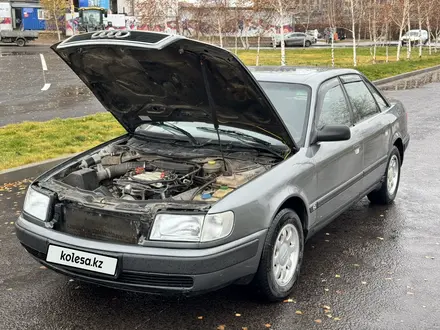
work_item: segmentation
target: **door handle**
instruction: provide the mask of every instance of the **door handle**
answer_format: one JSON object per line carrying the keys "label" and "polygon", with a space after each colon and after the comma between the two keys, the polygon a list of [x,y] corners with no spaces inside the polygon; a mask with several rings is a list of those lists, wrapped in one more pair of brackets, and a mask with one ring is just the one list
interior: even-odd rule
{"label": "door handle", "polygon": [[359,154],[360,150],[360,146],[355,146],[354,148],[354,152],[356,155]]}

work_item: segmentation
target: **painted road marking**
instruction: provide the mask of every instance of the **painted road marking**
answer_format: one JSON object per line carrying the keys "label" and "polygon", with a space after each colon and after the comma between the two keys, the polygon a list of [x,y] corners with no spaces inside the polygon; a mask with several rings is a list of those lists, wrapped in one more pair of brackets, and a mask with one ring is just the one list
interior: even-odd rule
{"label": "painted road marking", "polygon": [[43,73],[44,85],[41,90],[42,91],[46,91],[50,88],[51,84],[46,82],[45,71],[48,71],[48,69],[46,61],[44,55],[40,53],[40,56]]}
{"label": "painted road marking", "polygon": [[43,71],[47,71],[48,69],[45,59],[43,54],[40,54],[40,57]]}
{"label": "painted road marking", "polygon": [[46,91],[50,88],[51,84],[49,83],[45,83],[42,89],[40,90],[45,91]]}

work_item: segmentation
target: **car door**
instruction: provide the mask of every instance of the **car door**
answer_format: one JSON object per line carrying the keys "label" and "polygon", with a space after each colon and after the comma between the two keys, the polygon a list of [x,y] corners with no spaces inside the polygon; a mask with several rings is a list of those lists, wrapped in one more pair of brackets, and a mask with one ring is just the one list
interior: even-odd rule
{"label": "car door", "polygon": [[[355,125],[363,137],[363,147],[364,151],[363,162],[363,171],[364,177],[363,179],[364,191],[368,191],[377,184],[385,172],[388,156],[391,127],[392,116],[386,116],[381,113],[381,106],[385,111],[388,106],[386,102],[372,85],[368,86],[361,76],[354,74],[341,76],[342,81],[354,114],[355,120]],[[375,97],[372,91],[375,91]]]}
{"label": "car door", "polygon": [[301,33],[296,33],[295,41],[295,45],[300,45],[302,46],[304,41],[305,35]]}
{"label": "car door", "polygon": [[325,125],[345,125],[351,127],[351,137],[348,141],[326,142],[320,142],[310,147],[310,151],[315,163],[317,174],[317,197],[316,204],[311,206],[317,210],[316,222],[326,223],[329,220],[341,212],[355,200],[359,197],[362,190],[363,150],[361,144],[361,137],[359,136],[357,128],[353,126],[354,120],[349,104],[339,79],[336,77],[323,83],[320,87],[318,91],[317,101],[315,111],[314,129],[318,131]]}
{"label": "car door", "polygon": [[293,33],[288,33],[290,34],[285,35],[284,39],[285,41],[285,46],[292,46],[294,42],[294,40]]}

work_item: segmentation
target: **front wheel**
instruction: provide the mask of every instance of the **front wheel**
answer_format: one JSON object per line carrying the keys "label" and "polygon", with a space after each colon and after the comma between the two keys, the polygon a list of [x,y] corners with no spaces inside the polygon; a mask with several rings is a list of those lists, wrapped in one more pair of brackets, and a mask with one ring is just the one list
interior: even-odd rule
{"label": "front wheel", "polygon": [[310,47],[311,46],[311,42],[310,41],[306,41],[305,43],[305,47]]}
{"label": "front wheel", "polygon": [[397,194],[398,189],[400,181],[401,157],[398,149],[394,146],[389,157],[384,181],[379,189],[371,192],[367,196],[370,201],[375,204],[380,204],[384,205],[391,204],[394,200]]}
{"label": "front wheel", "polygon": [[303,257],[304,245],[304,237],[302,225],[299,217],[296,212],[290,209],[283,209],[275,217],[268,231],[264,245],[259,267],[254,279],[254,283],[257,287],[261,296],[268,301],[276,301],[284,299],[290,295],[298,276]]}

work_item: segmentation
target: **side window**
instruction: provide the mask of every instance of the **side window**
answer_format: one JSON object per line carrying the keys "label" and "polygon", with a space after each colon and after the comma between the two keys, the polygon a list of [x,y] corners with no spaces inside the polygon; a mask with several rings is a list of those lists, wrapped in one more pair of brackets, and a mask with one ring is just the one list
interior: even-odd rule
{"label": "side window", "polygon": [[358,81],[354,82],[345,83],[344,86],[347,92],[350,101],[352,105],[353,109],[357,116],[359,121],[367,118],[379,113],[379,110],[376,103],[374,98],[367,87],[363,81]]}
{"label": "side window", "polygon": [[317,129],[321,129],[325,125],[344,125],[351,126],[351,114],[342,89],[338,79],[336,78],[326,82],[320,87],[319,91],[317,112],[318,116],[317,125]]}
{"label": "side window", "polygon": [[366,83],[374,97],[381,110],[382,111],[387,110],[389,106],[387,102],[377,91],[369,82],[366,82]]}

